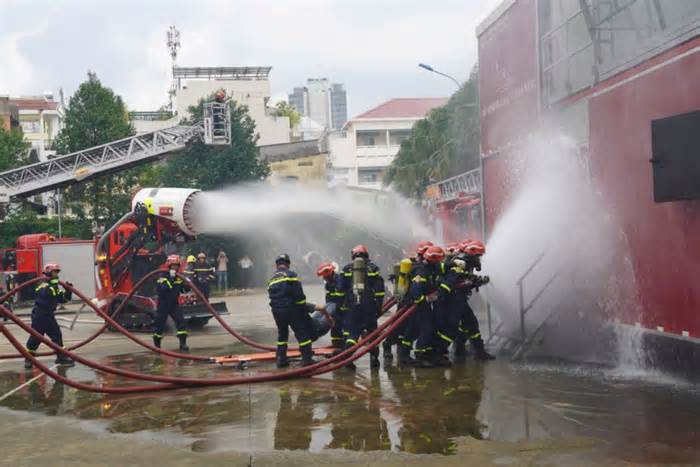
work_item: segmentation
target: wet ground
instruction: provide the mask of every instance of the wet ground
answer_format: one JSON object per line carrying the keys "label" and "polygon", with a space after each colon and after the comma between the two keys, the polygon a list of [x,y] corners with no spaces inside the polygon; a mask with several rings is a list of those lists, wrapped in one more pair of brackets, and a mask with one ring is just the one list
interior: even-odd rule
{"label": "wet ground", "polygon": [[[0,435],[3,442],[3,460],[9,465],[117,465],[153,463],[188,465],[356,464],[513,465],[700,465],[700,388],[690,382],[650,372],[545,363],[512,364],[504,359],[482,364],[468,358],[456,361],[452,369],[408,369],[390,365],[370,371],[366,357],[362,359],[355,373],[345,370],[318,378],[243,386],[195,389],[126,396],[103,395],[77,391],[42,377],[9,396],[3,396],[39,373],[23,370],[21,360],[0,362]],[[258,364],[245,370],[159,358],[114,334],[105,335],[81,351],[84,356],[117,366],[144,372],[206,377],[242,375],[272,369],[271,364]],[[273,324],[261,295],[227,298],[232,313],[228,320],[255,340],[274,342]],[[209,355],[246,352],[245,348],[212,324],[191,339],[194,352]],[[75,380],[113,385],[131,383],[78,366],[60,371]],[[95,326],[83,323],[65,337],[78,340]],[[164,344],[175,348],[175,338],[168,337]],[[8,351],[6,343],[1,344],[0,352]]]}

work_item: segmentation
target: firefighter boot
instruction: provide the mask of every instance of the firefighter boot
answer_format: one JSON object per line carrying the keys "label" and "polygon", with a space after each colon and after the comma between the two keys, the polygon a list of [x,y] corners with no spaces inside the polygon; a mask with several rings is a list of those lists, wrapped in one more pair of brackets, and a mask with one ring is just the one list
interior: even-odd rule
{"label": "firefighter boot", "polygon": [[474,348],[475,352],[474,356],[475,360],[486,361],[495,359],[495,357],[486,351],[483,340],[481,339],[475,339],[470,342]]}
{"label": "firefighter boot", "polygon": [[415,365],[417,361],[413,359],[410,354],[411,350],[411,347],[404,344],[398,344],[398,353],[399,363],[402,365]]}
{"label": "firefighter boot", "polygon": [[381,368],[380,367],[379,352],[378,348],[375,348],[370,351],[370,368],[375,369]]}
{"label": "firefighter boot", "polygon": [[152,337],[154,347],[159,348],[161,348],[161,345],[162,337],[153,335],[155,336]]}
{"label": "firefighter boot", "polygon": [[[353,371],[356,370],[356,365],[353,363],[355,362],[351,362],[344,366],[346,368]],[[345,347],[346,351],[347,349],[352,347],[354,344],[351,342],[346,341]],[[352,355],[348,355],[349,358]]]}
{"label": "firefighter boot", "polygon": [[63,353],[61,353],[57,355],[55,362],[57,365],[70,366],[74,366],[75,362],[67,355]]}
{"label": "firefighter boot", "polygon": [[460,333],[454,341],[453,343],[454,349],[454,355],[457,357],[463,357],[469,354],[465,345],[466,341],[463,335]]}
{"label": "firefighter boot", "polygon": [[188,347],[186,342],[187,340],[187,334],[180,334],[177,336],[179,340],[179,350],[185,352],[189,351],[189,347]]}
{"label": "firefighter boot", "polygon": [[385,339],[382,343],[383,353],[383,357],[385,361],[389,361],[393,360],[392,345],[390,341],[386,340]]}
{"label": "firefighter boot", "polygon": [[287,345],[278,345],[276,353],[276,364],[277,368],[283,368],[289,366],[287,355]]}
{"label": "firefighter boot", "polygon": [[427,351],[423,351],[419,352],[417,351],[416,365],[420,368],[432,368],[435,366],[432,361],[431,353]]}
{"label": "firefighter boot", "polygon": [[441,367],[451,367],[452,365],[448,357],[445,352],[440,349],[432,352],[431,355],[431,361],[434,366]]}
{"label": "firefighter boot", "polygon": [[302,366],[308,366],[312,365],[317,362],[313,358],[313,352],[311,344],[300,347],[300,349],[302,360]]}

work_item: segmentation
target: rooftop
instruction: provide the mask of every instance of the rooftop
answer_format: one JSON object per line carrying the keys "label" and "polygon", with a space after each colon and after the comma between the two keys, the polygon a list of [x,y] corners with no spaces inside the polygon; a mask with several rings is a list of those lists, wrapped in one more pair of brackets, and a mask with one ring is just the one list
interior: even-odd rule
{"label": "rooftop", "polygon": [[414,118],[419,119],[424,117],[433,109],[445,105],[449,98],[441,97],[439,98],[394,98],[376,107],[353,118],[353,120],[368,119]]}
{"label": "rooftop", "polygon": [[10,105],[16,106],[20,110],[56,110],[58,106],[58,102],[50,100],[43,98],[14,98],[9,101]]}

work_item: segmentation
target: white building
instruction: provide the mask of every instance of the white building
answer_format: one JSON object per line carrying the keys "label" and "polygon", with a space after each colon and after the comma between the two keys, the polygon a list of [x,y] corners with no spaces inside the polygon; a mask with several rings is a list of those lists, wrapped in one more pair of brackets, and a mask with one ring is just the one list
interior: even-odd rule
{"label": "white building", "polygon": [[409,137],[413,124],[427,116],[430,111],[447,103],[447,98],[397,98],[388,101],[348,121],[341,131],[329,135],[328,140],[330,154],[328,176],[330,186],[345,185],[381,189],[384,173],[398,152],[402,142]]}
{"label": "white building", "polygon": [[48,93],[41,96],[25,96],[9,99],[9,105],[16,108],[19,116],[19,124],[22,130],[25,140],[31,144],[31,148],[39,161],[45,161],[50,157],[55,155],[54,141],[63,126],[64,110],[60,103],[55,101],[52,94]]}
{"label": "white building", "polygon": [[247,106],[251,116],[255,121],[257,131],[260,137],[258,142],[259,146],[290,142],[290,126],[288,117],[275,116],[267,104],[271,95],[269,77],[270,67],[175,67],[172,73],[178,84],[175,93],[176,115],[169,120],[147,119],[149,115],[154,115],[154,112],[132,113],[134,126],[139,133],[156,130],[177,124],[181,119],[190,117],[188,109],[192,106],[196,106],[200,99],[210,96],[222,87],[230,97],[239,104]]}

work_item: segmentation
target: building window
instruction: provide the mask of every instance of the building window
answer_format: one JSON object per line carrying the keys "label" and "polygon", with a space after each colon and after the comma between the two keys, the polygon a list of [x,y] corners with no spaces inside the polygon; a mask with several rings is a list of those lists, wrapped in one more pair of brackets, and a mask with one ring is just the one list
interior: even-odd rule
{"label": "building window", "polygon": [[377,146],[383,144],[382,132],[378,131],[357,131],[356,136],[356,143],[358,147]]}
{"label": "building window", "polygon": [[406,140],[411,136],[411,132],[410,128],[405,130],[390,130],[390,144],[393,146],[399,146]]}
{"label": "building window", "polygon": [[358,169],[358,183],[361,185],[371,185],[376,184],[381,182],[383,177],[383,169],[370,168],[372,169]]}

